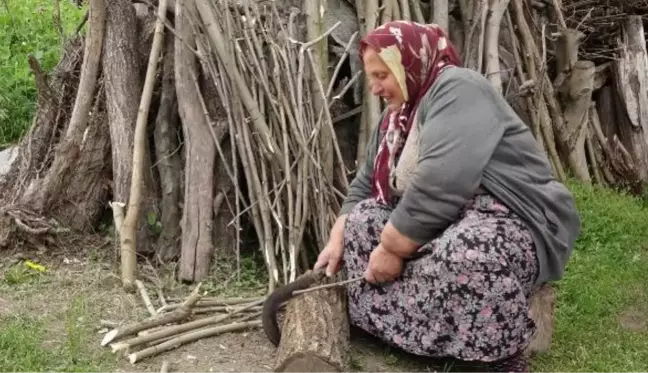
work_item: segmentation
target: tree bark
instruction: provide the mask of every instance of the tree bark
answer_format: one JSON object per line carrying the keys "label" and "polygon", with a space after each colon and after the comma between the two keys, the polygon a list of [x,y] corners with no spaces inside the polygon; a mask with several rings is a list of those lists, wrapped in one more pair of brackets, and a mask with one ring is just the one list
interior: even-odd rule
{"label": "tree bark", "polygon": [[621,49],[619,58],[616,64],[616,86],[618,94],[625,106],[630,125],[619,128],[620,139],[633,156],[641,180],[645,182],[648,178],[648,54],[646,48],[646,41],[641,16],[629,16],[622,24],[622,39],[618,42]]}
{"label": "tree bark", "polygon": [[554,95],[552,86],[544,72],[538,73],[538,65],[540,65],[539,53],[524,13],[524,2],[521,0],[512,0],[513,15],[512,19],[515,20],[520,37],[521,54],[524,58],[526,70],[529,74],[529,78],[534,82],[539,92],[535,95],[534,100],[538,115],[537,120],[540,126],[541,133],[544,137],[544,141],[556,178],[560,180],[565,180],[565,173],[560,159],[558,155],[554,138],[554,126],[557,133],[565,126],[562,122],[562,116]]}
{"label": "tree bark", "polygon": [[[362,119],[359,131],[359,139],[357,151],[357,165],[363,164],[364,160],[368,139],[375,126],[379,124],[381,106],[378,97],[372,95],[369,86],[367,77],[365,77],[363,106]],[[364,29],[361,21],[361,30],[364,30],[365,35],[377,27],[378,19],[378,0],[366,0],[363,5],[364,15]]]}
{"label": "tree bark", "polygon": [[568,160],[573,172],[578,179],[589,182],[590,177],[585,150],[587,137],[587,126],[591,96],[594,89],[595,67],[593,62],[587,61],[578,61],[578,55],[579,43],[583,36],[580,31],[573,29],[562,29],[556,43],[556,65],[557,77],[554,82],[558,87],[565,124],[562,144],[562,151]]}
{"label": "tree bark", "polygon": [[215,145],[209,131],[207,119],[201,106],[202,98],[198,88],[198,70],[195,56],[185,44],[195,49],[195,42],[190,18],[195,12],[195,0],[176,0],[176,28],[182,40],[175,38],[175,68],[176,90],[186,145],[185,182],[185,191],[182,224],[182,236],[180,266],[178,274],[179,279],[187,281],[202,281],[208,274],[213,252],[212,227],[213,211],[213,172],[216,153]]}
{"label": "tree bark", "polygon": [[589,109],[593,88],[595,67],[593,62],[589,61],[577,61],[574,65],[568,81],[564,90],[562,102],[565,108],[564,111],[566,137],[568,141],[564,150],[566,152],[574,173],[577,178],[582,181],[589,182],[591,179],[589,172],[585,150],[585,145],[587,133],[587,125],[589,117]]}
{"label": "tree bark", "polygon": [[152,191],[144,191],[144,174],[150,171],[144,168],[147,151],[147,125],[151,101],[156,80],[160,52],[164,42],[164,23],[166,12],[166,0],[161,0],[159,4],[158,17],[155,28],[155,32],[146,71],[145,81],[139,103],[133,142],[131,182],[128,206],[124,220],[120,229],[120,239],[122,263],[122,284],[127,289],[133,289],[135,282],[136,262],[137,232],[143,196]]}
{"label": "tree bark", "polygon": [[[37,182],[35,187],[29,189],[22,199],[30,201],[31,208],[40,213],[48,213],[57,210],[54,208],[65,208],[66,204],[79,199],[79,189],[75,186],[73,191],[68,190],[71,179],[80,171],[91,171],[80,168],[83,157],[80,149],[96,146],[86,143],[89,139],[83,135],[88,127],[91,109],[95,96],[104,30],[105,10],[103,1],[95,0],[90,4],[89,15],[91,22],[86,39],[80,77],[76,97],[69,124],[61,137],[60,142],[55,151],[53,161],[44,178]],[[96,208],[87,217],[85,211],[79,210],[79,206],[75,205],[76,214],[64,214],[65,218],[71,218],[65,221],[66,225],[79,229],[90,228],[92,224],[87,224],[93,219],[85,219],[97,213]],[[62,203],[58,203],[62,193],[68,193],[72,198]],[[103,153],[99,150],[103,145],[99,142],[96,156]],[[85,192],[91,193],[91,189]],[[103,162],[103,157],[99,161]]]}
{"label": "tree bark", "polygon": [[[348,371],[348,352],[350,345],[350,331],[347,310],[347,304],[346,291],[344,287],[334,287],[307,292],[299,295],[287,302],[280,343],[278,347],[275,371],[280,372],[326,371],[333,372]],[[326,277],[322,271],[315,285],[339,281],[338,276]]]}
{"label": "tree bark", "polygon": [[435,0],[432,6],[433,11],[432,16],[432,22],[438,25],[447,33],[449,32],[449,15],[448,0]]}
{"label": "tree bark", "polygon": [[485,32],[486,46],[485,51],[486,69],[486,76],[498,92],[502,95],[502,78],[500,72],[500,62],[499,51],[500,37],[500,26],[505,12],[510,0],[489,0],[490,13],[488,13],[487,26]]}
{"label": "tree bark", "polygon": [[[212,233],[214,246],[213,253],[214,257],[229,256],[233,253],[233,248],[236,241],[236,228],[234,224],[230,224],[236,215],[234,206],[230,205],[236,199],[234,183],[227,173],[226,166],[232,165],[232,152],[231,141],[228,137],[229,125],[226,111],[221,101],[217,86],[221,82],[214,82],[214,75],[210,74],[208,65],[203,61],[200,80],[200,90],[204,99],[209,118],[208,125],[212,127],[213,141],[218,141],[223,153],[223,158],[215,145],[214,181],[213,194],[213,206],[214,220]],[[203,44],[207,45],[208,41],[204,40]]]}
{"label": "tree bark", "polygon": [[[127,203],[130,197],[130,189],[132,165],[132,152],[134,141],[134,130],[143,83],[141,78],[138,54],[138,43],[135,10],[129,0],[112,0],[106,2],[106,29],[102,60],[106,93],[106,103],[111,137],[113,180],[113,201]],[[147,190],[142,201],[137,233],[137,251],[145,253],[153,251],[152,239],[146,219],[149,213],[156,214],[156,196],[150,169],[150,158],[147,144],[144,154],[143,190]]]}
{"label": "tree bark", "polygon": [[166,33],[165,40],[162,80],[162,91],[155,125],[154,138],[157,168],[160,176],[161,190],[161,212],[160,221],[162,229],[157,242],[159,259],[165,262],[173,259],[179,256],[179,247],[177,240],[181,233],[181,214],[180,207],[182,192],[181,184],[182,172],[182,162],[179,149],[178,130],[179,119],[174,74],[174,50],[175,36],[170,33]]}

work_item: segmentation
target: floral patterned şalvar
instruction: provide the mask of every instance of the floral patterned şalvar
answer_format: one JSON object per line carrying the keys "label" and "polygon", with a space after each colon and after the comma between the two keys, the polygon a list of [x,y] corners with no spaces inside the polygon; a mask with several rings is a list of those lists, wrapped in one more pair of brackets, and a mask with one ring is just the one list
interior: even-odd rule
{"label": "floral patterned \u015falvar", "polygon": [[[518,354],[527,346],[536,327],[528,312],[528,298],[536,280],[538,265],[533,240],[529,230],[520,218],[489,194],[475,196],[464,208],[458,220],[446,229],[442,235],[421,247],[405,264],[402,274],[395,281],[383,284],[373,284],[363,281],[348,284],[349,312],[351,323],[390,344],[413,354],[435,357],[452,357],[466,361],[492,362]],[[356,204],[347,217],[344,232],[344,265],[348,278],[361,276],[367,267],[370,253],[379,243],[381,233],[390,216],[390,207],[369,198]]]}

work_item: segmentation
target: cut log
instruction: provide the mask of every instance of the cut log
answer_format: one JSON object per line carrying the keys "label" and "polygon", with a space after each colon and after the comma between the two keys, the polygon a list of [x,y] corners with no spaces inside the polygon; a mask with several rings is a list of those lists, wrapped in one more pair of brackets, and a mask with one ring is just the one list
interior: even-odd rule
{"label": "cut log", "polygon": [[629,16],[622,24],[622,38],[619,42],[620,51],[619,58],[616,63],[616,89],[625,106],[630,125],[619,127],[619,137],[634,159],[641,180],[645,182],[648,178],[648,55],[641,16]]}
{"label": "cut log", "polygon": [[[350,331],[347,310],[347,296],[345,287],[334,287],[305,293],[293,298],[287,303],[275,368],[275,372],[297,372],[320,371],[335,372],[348,371],[348,352],[350,345]],[[339,276],[326,277],[322,270],[317,275],[315,284],[333,283],[340,280]],[[310,275],[309,271],[304,275]]]}

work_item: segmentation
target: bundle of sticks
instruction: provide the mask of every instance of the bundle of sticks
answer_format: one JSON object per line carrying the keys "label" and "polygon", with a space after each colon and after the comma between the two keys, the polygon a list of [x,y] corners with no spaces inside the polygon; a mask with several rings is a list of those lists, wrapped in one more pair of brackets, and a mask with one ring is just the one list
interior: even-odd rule
{"label": "bundle of sticks", "polygon": [[137,285],[145,305],[151,316],[144,320],[114,327],[111,331],[107,332],[101,342],[102,346],[110,346],[113,353],[124,352],[132,365],[144,359],[200,339],[214,336],[224,333],[245,330],[261,326],[261,308],[266,297],[238,298],[222,298],[204,297],[200,295],[201,284],[198,284],[188,297],[182,301],[178,299],[172,299],[166,300],[162,295],[159,299],[162,306],[156,309],[153,304],[143,283],[138,280]]}
{"label": "bundle of sticks", "polygon": [[648,14],[648,2],[641,0],[563,0],[565,19],[567,26],[582,31],[586,38],[581,45],[580,54],[585,59],[594,61],[598,63],[613,59],[618,50],[617,40],[621,32],[621,23],[631,14]]}

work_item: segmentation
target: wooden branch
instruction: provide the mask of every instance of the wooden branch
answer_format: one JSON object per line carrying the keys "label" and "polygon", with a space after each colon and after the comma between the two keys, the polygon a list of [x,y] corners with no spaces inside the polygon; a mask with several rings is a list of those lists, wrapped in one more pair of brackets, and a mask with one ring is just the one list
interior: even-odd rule
{"label": "wooden branch", "polygon": [[412,11],[414,21],[420,23],[427,23],[426,20],[425,16],[423,14],[419,0],[410,0],[410,7]]}
{"label": "wooden branch", "polygon": [[111,208],[113,213],[113,219],[115,226],[115,230],[118,235],[119,235],[123,222],[124,216],[124,211],[125,203],[121,202],[114,202],[112,201],[108,203]]}
{"label": "wooden branch", "polygon": [[[222,298],[206,297],[202,297],[198,304],[199,305],[219,306],[220,305],[236,305],[247,304],[255,302],[264,299],[264,297],[259,297],[241,298],[237,297],[233,298]],[[170,298],[166,301],[173,302],[177,302],[180,300],[177,298]]]}
{"label": "wooden branch", "polygon": [[616,78],[616,90],[625,107],[629,122],[629,126],[620,126],[619,131],[622,142],[627,144],[628,150],[632,155],[639,173],[640,180],[644,182],[648,179],[648,143],[647,139],[648,127],[648,53],[646,47],[642,17],[633,15],[628,17],[622,24],[622,38],[619,42],[620,52],[615,68]]}
{"label": "wooden branch", "polygon": [[394,18],[394,7],[397,7],[396,0],[382,0],[382,15],[380,18],[380,23],[383,24],[390,22],[395,19]]}
{"label": "wooden branch", "polygon": [[226,325],[207,328],[178,336],[162,343],[142,350],[129,355],[129,361],[133,364],[147,357],[163,352],[200,339],[217,335],[224,333],[242,330],[254,327],[258,327],[262,324],[260,320],[254,320],[256,321],[239,322]]}
{"label": "wooden branch", "polygon": [[148,319],[141,322],[130,324],[120,328],[113,330],[105,335],[101,342],[101,346],[105,346],[113,341],[122,337],[130,335],[158,326],[167,324],[185,319],[191,315],[191,310],[201,297],[199,291],[201,284],[199,283],[185,301],[181,307],[170,313],[167,313],[157,317]]}
{"label": "wooden branch", "polygon": [[576,177],[580,180],[586,182],[590,182],[590,176],[587,165],[587,160],[585,152],[585,145],[587,133],[587,124],[589,117],[589,109],[593,87],[595,67],[593,62],[589,61],[576,61],[563,95],[565,126],[567,140],[565,150],[567,152],[570,165]]}
{"label": "wooden branch", "polygon": [[[259,134],[265,140],[262,142],[266,151],[273,156],[282,169],[283,167],[283,154],[273,138],[270,130],[246,83],[226,49],[223,34],[217,22],[210,4],[206,1],[202,0],[197,0],[196,5],[200,16],[206,28],[211,42],[227,73],[233,81],[240,96],[243,104],[249,112],[251,120]],[[285,169],[283,171],[288,172],[290,171]]]}
{"label": "wooden branch", "polygon": [[[178,104],[184,136],[186,140],[184,203],[182,221],[182,231],[178,277],[186,281],[201,281],[207,277],[214,249],[212,231],[213,209],[205,206],[213,206],[213,197],[214,179],[213,170],[216,159],[216,147],[210,133],[210,125],[198,83],[198,68],[196,58],[180,39],[175,39],[175,76]],[[192,26],[195,0],[177,0],[175,24],[181,36],[190,47],[197,45]]]}
{"label": "wooden branch", "polygon": [[[400,5],[401,13],[399,18],[398,19],[408,20],[412,20],[411,12],[410,9],[409,4],[409,0],[400,0]],[[446,28],[443,30],[447,31],[447,25],[446,23]],[[438,0],[437,3],[441,3]]]}
{"label": "wooden branch", "polygon": [[499,42],[500,27],[504,13],[510,0],[489,0],[490,11],[486,22],[487,26],[485,32],[486,45],[484,58],[486,62],[486,67],[485,72],[487,77],[498,92],[502,95],[502,80],[500,72]]}
{"label": "wooden branch", "polygon": [[[329,86],[328,61],[328,43],[326,37],[320,38],[324,33],[325,4],[318,0],[310,0],[304,2],[304,11],[307,15],[307,38],[312,41],[321,39],[314,43],[310,50],[315,50],[312,54],[312,60],[310,86],[312,97],[325,97],[325,92],[321,92],[322,86]],[[323,126],[320,131],[320,151],[324,152],[322,166],[325,177],[329,180],[333,180],[334,162],[334,154],[330,145],[332,141],[333,132],[329,126]],[[321,114],[327,107],[327,102],[317,99],[313,101],[314,105],[314,111]]]}
{"label": "wooden branch", "polygon": [[166,360],[164,360],[161,368],[160,373],[168,373],[169,371],[169,362]]}
{"label": "wooden branch", "polygon": [[162,79],[162,85],[160,97],[160,103],[155,121],[154,138],[156,162],[157,169],[160,176],[161,192],[161,209],[160,220],[163,229],[157,241],[158,249],[156,253],[159,259],[163,262],[169,261],[179,256],[179,246],[176,239],[182,234],[181,227],[181,213],[179,205],[182,201],[181,184],[182,162],[179,150],[180,146],[177,134],[179,127],[179,117],[175,82],[174,51],[175,37],[167,32],[165,39]]}
{"label": "wooden branch", "polygon": [[139,291],[145,306],[151,315],[152,316],[157,316],[157,313],[158,314],[156,310],[153,306],[147,290],[145,286],[142,281],[139,280],[135,280],[135,283]]}
{"label": "wooden branch", "polygon": [[587,127],[586,134],[586,142],[585,144],[589,162],[591,166],[592,170],[593,181],[598,184],[603,184],[604,181],[601,175],[601,170],[600,170],[596,154],[596,150],[593,144],[593,135],[591,131]]}
{"label": "wooden branch", "polygon": [[[541,63],[537,47],[524,14],[524,4],[522,0],[511,0],[513,7],[515,20],[521,39],[522,54],[524,57],[526,70],[529,74],[529,78],[533,80],[538,88],[538,93],[536,99],[536,108],[538,111],[538,122],[545,141],[544,142],[553,166],[555,175],[558,180],[564,181],[566,176],[555,145],[552,124],[557,127],[561,125],[555,121],[562,119],[561,114],[555,103],[555,97],[553,97],[553,88],[551,94],[545,92],[551,88],[551,84],[548,88],[546,82],[548,79],[543,72],[541,77],[538,74],[538,67]],[[557,111],[559,115],[551,116],[551,108],[553,103],[554,109],[554,115]]]}
{"label": "wooden branch", "polygon": [[[121,229],[120,239],[121,247],[122,282],[125,289],[129,290],[133,288],[133,284],[135,280],[137,246],[136,241],[137,224],[140,217],[141,193],[142,195],[145,153],[146,149],[147,135],[146,127],[152,94],[155,83],[158,62],[163,39],[164,29],[163,22],[158,20],[156,24],[145,81],[143,89],[135,129],[135,134],[133,148],[133,154],[131,184],[130,194],[127,211]],[[160,0],[159,17],[163,19],[166,14],[166,0]]]}
{"label": "wooden branch", "polygon": [[438,25],[447,33],[449,32],[449,17],[448,0],[435,0],[432,5],[433,9],[432,22]]}
{"label": "wooden branch", "polygon": [[[364,161],[367,143],[369,136],[373,129],[378,123],[380,119],[381,105],[378,97],[372,95],[369,86],[368,77],[365,76],[364,83],[364,100],[363,105],[365,109],[362,114],[361,125],[359,131],[359,138],[357,150],[356,163],[361,165]],[[374,29],[377,25],[378,0],[368,0],[364,2],[365,27],[364,32],[367,33]]]}
{"label": "wooden branch", "polygon": [[[163,328],[148,334],[140,335],[136,337],[111,345],[113,352],[123,351],[124,350],[128,351],[132,348],[143,344],[160,340],[164,338],[207,326],[221,323],[243,312],[248,309],[262,304],[263,300],[251,303],[250,303],[250,304],[228,314],[211,316],[184,323]],[[179,311],[180,309],[170,313],[164,315],[172,315]]]}

